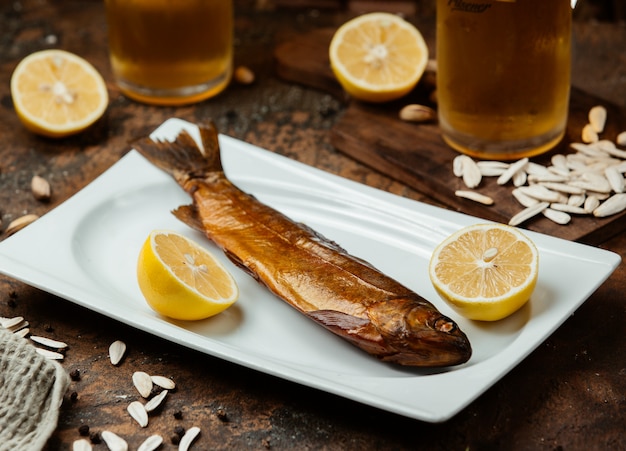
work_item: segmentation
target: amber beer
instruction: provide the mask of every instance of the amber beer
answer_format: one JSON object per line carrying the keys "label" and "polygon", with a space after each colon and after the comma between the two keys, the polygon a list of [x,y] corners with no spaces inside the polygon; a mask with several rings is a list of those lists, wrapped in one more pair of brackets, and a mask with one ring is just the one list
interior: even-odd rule
{"label": "amber beer", "polygon": [[223,90],[229,82],[232,73],[233,35],[233,13],[232,0],[105,0],[108,27],[111,65],[119,87],[129,97],[143,102],[165,105],[175,105],[195,102],[214,96]]}
{"label": "amber beer", "polygon": [[437,91],[440,125],[445,142],[460,151],[479,158],[512,159],[539,154],[548,150],[558,143],[564,135],[567,119],[570,87],[571,47],[571,0],[437,0]]}

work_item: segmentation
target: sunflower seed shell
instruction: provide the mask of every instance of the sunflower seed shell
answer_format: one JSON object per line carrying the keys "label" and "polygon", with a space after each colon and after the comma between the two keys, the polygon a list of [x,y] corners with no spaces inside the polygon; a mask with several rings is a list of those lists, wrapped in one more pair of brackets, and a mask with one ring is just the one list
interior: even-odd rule
{"label": "sunflower seed shell", "polygon": [[109,354],[110,360],[112,365],[117,366],[121,361],[125,354],[126,350],[126,344],[120,340],[116,340],[110,345],[109,350]]}
{"label": "sunflower seed shell", "polygon": [[157,449],[163,442],[162,436],[158,435],[153,435],[148,437],[145,441],[141,443],[137,450],[138,451],[153,451]]}
{"label": "sunflower seed shell", "polygon": [[127,410],[131,417],[142,427],[147,427],[148,423],[148,414],[143,404],[138,401],[133,401],[127,406]]}
{"label": "sunflower seed shell", "polygon": [[132,379],[133,383],[140,395],[145,398],[149,398],[153,387],[153,383],[150,375],[144,372],[140,371],[133,372]]}
{"label": "sunflower seed shell", "polygon": [[126,441],[122,438],[116,434],[110,431],[106,430],[101,432],[101,437],[109,449],[111,451],[128,451],[128,445]]}

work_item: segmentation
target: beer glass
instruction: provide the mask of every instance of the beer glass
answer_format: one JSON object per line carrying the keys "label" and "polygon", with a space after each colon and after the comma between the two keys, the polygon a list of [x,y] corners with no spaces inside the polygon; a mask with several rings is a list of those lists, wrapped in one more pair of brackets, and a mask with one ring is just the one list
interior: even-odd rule
{"label": "beer glass", "polygon": [[541,154],[555,146],[563,137],[567,123],[570,85],[572,8],[569,0],[437,0],[437,90],[439,121],[443,138],[454,149],[478,158],[509,160]]}
{"label": "beer glass", "polygon": [[216,95],[226,87],[232,74],[233,40],[233,11],[232,0],[105,0],[109,37],[110,59],[114,76],[121,91],[130,98],[146,103],[162,105],[178,105],[197,102]]}

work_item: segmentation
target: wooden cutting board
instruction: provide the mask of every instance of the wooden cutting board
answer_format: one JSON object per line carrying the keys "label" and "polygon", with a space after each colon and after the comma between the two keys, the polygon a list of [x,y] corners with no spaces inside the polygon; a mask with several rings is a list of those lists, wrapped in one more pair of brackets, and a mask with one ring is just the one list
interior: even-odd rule
{"label": "wooden cutting board", "polygon": [[[505,223],[522,208],[512,195],[512,185],[498,186],[495,177],[484,178],[476,191],[491,196],[496,202],[491,206],[486,206],[454,196],[457,189],[466,189],[462,181],[452,174],[452,160],[458,154],[444,143],[436,123],[424,124],[407,123],[398,119],[398,112],[405,105],[411,103],[429,104],[428,97],[432,87],[423,82],[408,96],[398,101],[382,105],[368,104],[347,98],[330,70],[327,51],[334,29],[323,29],[293,37],[275,48],[277,74],[283,79],[323,90],[346,101],[348,106],[331,131],[331,143],[340,151],[365,164],[439,201],[455,210],[479,217]],[[558,225],[540,215],[522,224],[523,228],[574,241],[597,244],[626,229],[626,212],[606,218],[599,219],[592,216],[574,216],[568,225]],[[567,133],[563,142],[552,151],[532,160],[547,165],[553,153],[568,153],[570,142],[580,142],[581,129],[588,122],[587,113],[592,106],[602,104],[608,109],[608,119],[602,138],[614,140],[619,132],[626,130],[626,110],[572,87]]]}

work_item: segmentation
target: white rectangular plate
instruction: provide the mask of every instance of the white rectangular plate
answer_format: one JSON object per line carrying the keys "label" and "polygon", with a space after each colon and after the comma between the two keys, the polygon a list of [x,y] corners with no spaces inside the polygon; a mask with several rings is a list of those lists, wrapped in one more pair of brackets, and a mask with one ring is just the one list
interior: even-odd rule
{"label": "white rectangular plate", "polygon": [[[615,253],[527,231],[540,250],[540,276],[530,303],[509,318],[489,325],[459,318],[436,294],[427,275],[428,260],[434,247],[455,230],[483,220],[416,202],[329,174],[221,134],[222,157],[226,173],[234,183],[295,220],[302,221],[425,297],[457,322],[470,338],[474,352],[469,362],[458,367],[432,370],[406,368],[381,362],[320,327],[278,299],[229,262],[213,244],[174,218],[170,210],[191,200],[172,179],[132,151],[75,196],[0,244],[0,272],[130,325],[182,345],[260,371],[406,416],[430,422],[445,421],[469,404],[527,356],[576,310],[616,268],[621,258]],[[138,252],[148,234],[155,229],[172,229],[206,245],[228,266],[240,286],[240,298],[234,306],[216,317],[196,322],[172,321],[158,315],[147,306],[137,285],[135,267]],[[183,127],[198,137],[196,126],[178,119],[169,119],[152,136],[171,140]]]}

